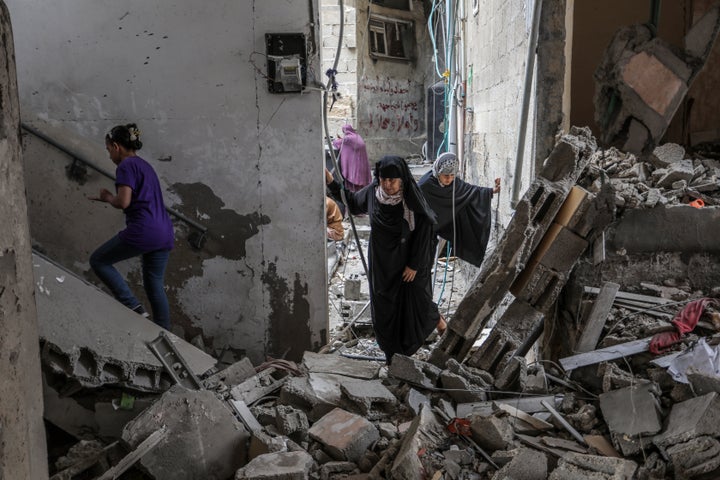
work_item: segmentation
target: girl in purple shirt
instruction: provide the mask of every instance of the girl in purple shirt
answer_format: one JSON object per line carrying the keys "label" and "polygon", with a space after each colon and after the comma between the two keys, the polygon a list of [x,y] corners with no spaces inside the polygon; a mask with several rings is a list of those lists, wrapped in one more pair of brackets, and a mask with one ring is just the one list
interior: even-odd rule
{"label": "girl in purple shirt", "polygon": [[170,252],[174,245],[174,233],[172,224],[163,202],[162,191],[157,175],[150,164],[135,154],[141,149],[140,132],[135,123],[114,126],[105,138],[106,148],[112,161],[116,166],[116,194],[102,188],[99,195],[89,199],[104,202],[124,211],[126,218],[126,228],[98,248],[90,257],[90,264],[94,272],[120,302],[137,313],[147,317],[145,309],[133,294],[125,280],[113,265],[120,261],[140,255],[142,262],[143,285],[152,310],[152,321],[166,329],[170,329],[169,306],[164,287],[164,275]]}

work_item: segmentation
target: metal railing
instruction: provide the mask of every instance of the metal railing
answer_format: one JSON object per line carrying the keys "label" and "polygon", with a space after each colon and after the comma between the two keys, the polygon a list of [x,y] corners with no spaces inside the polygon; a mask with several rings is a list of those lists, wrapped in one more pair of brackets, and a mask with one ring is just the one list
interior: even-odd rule
{"label": "metal railing", "polygon": [[[116,179],[114,175],[108,171],[96,165],[91,161],[85,158],[81,155],[72,151],[55,140],[36,129],[22,122],[21,127],[28,132],[46,142],[73,159],[73,162],[79,162],[96,171],[102,175],[114,181]],[[204,238],[208,230],[208,228],[197,222],[187,217],[181,213],[169,207],[165,207],[169,214],[190,226],[198,230],[201,234],[195,243],[197,248],[201,248],[204,243]]]}

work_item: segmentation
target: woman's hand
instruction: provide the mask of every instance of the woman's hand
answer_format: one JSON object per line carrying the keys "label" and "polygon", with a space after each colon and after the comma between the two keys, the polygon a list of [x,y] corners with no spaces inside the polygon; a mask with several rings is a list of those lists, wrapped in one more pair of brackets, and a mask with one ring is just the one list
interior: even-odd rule
{"label": "woman's hand", "polygon": [[406,266],[403,272],[402,277],[403,281],[406,282],[410,282],[414,281],[417,272],[418,271],[410,268],[411,267]]}
{"label": "woman's hand", "polygon": [[109,203],[111,203],[114,196],[110,191],[104,188],[103,189],[102,188],[97,196],[88,196],[88,199],[95,201],[99,201]]}
{"label": "woman's hand", "polygon": [[501,190],[501,178],[496,178],[494,181],[494,186],[493,193],[496,194],[500,192]]}
{"label": "woman's hand", "polygon": [[325,180],[328,185],[332,183],[334,179],[332,175],[328,169],[326,167],[325,169]]}

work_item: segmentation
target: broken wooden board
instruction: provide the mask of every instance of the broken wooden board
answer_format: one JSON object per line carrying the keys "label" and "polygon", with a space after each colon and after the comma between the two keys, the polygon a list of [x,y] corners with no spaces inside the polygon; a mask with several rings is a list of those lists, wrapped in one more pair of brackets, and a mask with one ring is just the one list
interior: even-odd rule
{"label": "broken wooden board", "polygon": [[[615,298],[622,299],[631,300],[658,305],[662,304],[675,303],[671,300],[659,297],[650,296],[646,295],[629,293],[629,292],[618,291]],[[583,288],[585,293],[596,294],[600,293],[600,289],[596,287],[589,287],[587,286]]]}
{"label": "broken wooden board", "polygon": [[544,400],[550,402],[552,405],[559,406],[565,396],[562,395],[549,395],[545,396],[530,396],[505,398],[492,401],[465,403],[458,404],[456,408],[458,418],[466,418],[472,415],[488,416],[493,414],[496,408],[496,403],[501,403],[530,414],[547,411],[541,402]]}
{"label": "broken wooden board", "polygon": [[566,372],[577,368],[602,362],[630,356],[647,351],[651,338],[645,338],[592,351],[560,359],[559,362]]}
{"label": "broken wooden board", "polygon": [[144,440],[131,452],[120,460],[117,464],[107,471],[100,477],[96,480],[115,480],[144,456],[153,449],[161,442],[165,439],[168,434],[168,430],[166,425],[151,434]]}
{"label": "broken wooden board", "polygon": [[498,409],[503,411],[515,418],[519,419],[528,424],[536,431],[542,431],[553,430],[554,426],[551,424],[535,417],[523,411],[506,404],[498,403],[497,405]]}
{"label": "broken wooden board", "polygon": [[611,443],[605,436],[599,435],[585,435],[584,438],[585,442],[591,447],[598,451],[602,455],[610,457],[622,458],[619,452],[615,449]]}
{"label": "broken wooden board", "polygon": [[580,353],[588,352],[595,349],[599,340],[608,315],[612,308],[617,293],[621,285],[611,282],[605,282],[599,292],[596,298],[575,350]]}

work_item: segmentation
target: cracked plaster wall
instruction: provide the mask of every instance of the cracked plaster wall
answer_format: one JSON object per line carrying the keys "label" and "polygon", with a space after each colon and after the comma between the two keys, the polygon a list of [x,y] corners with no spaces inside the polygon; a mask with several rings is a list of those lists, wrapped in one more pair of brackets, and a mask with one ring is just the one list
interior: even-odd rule
{"label": "cracked plaster wall", "polygon": [[[268,355],[298,359],[304,350],[318,347],[326,335],[327,315],[320,93],[275,95],[267,92],[264,33],[304,33],[309,40],[310,72],[320,71],[317,50],[318,1],[193,2],[189,0],[149,2],[134,0],[124,2],[12,0],[8,2],[16,33],[19,84],[23,121],[40,129],[110,172],[114,171],[103,144],[104,132],[117,123],[136,121],[143,133],[144,148],[139,152],[158,172],[168,206],[209,228],[204,248],[195,251],[187,241],[193,230],[175,219],[176,247],[170,258],[166,280],[173,324],[182,326],[188,339],[200,334],[217,350],[229,347],[259,363]],[[88,266],[89,253],[123,227],[123,214],[107,205],[88,202],[85,197],[102,187],[111,188],[113,183],[90,169],[81,183],[65,177],[70,158],[27,133],[23,138],[33,245],[52,258],[97,283]],[[139,262],[131,261],[120,265],[135,291],[143,297]]]}

